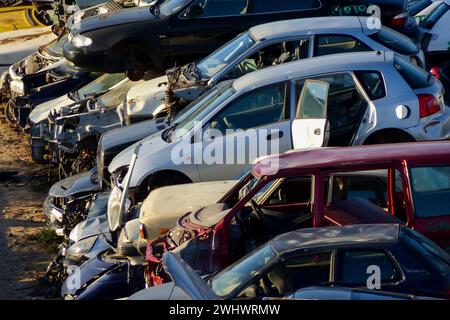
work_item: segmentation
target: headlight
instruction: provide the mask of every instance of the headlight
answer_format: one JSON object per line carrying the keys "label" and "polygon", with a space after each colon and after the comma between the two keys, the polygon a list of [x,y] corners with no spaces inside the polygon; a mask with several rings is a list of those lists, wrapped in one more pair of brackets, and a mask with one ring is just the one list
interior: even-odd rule
{"label": "headlight", "polygon": [[10,87],[11,91],[15,93],[16,95],[20,95],[21,96],[25,94],[24,85],[24,83],[20,80],[13,80],[10,85]]}
{"label": "headlight", "polygon": [[70,43],[77,47],[86,47],[91,45],[93,40],[80,34],[73,35],[72,33],[69,33],[68,39],[69,43]]}
{"label": "headlight", "polygon": [[65,254],[69,259],[77,260],[84,256],[85,255],[90,251],[97,239],[97,236],[93,236],[82,240],[77,242],[71,246],[66,249]]}
{"label": "headlight", "polygon": [[128,109],[130,113],[138,113],[142,111],[145,105],[145,101],[143,99],[139,98],[131,98],[133,99],[129,99],[127,103],[127,109]]}
{"label": "headlight", "polygon": [[[110,230],[112,230],[116,229],[120,222],[120,203],[122,194],[122,190],[117,186],[116,186],[112,189],[108,202],[108,209],[107,214]],[[125,205],[124,212],[128,211],[131,205],[131,201],[127,198],[125,202]]]}

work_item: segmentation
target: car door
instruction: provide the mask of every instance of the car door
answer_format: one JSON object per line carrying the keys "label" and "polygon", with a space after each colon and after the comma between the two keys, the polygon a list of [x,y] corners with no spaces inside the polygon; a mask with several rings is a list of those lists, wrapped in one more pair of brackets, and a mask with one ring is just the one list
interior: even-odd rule
{"label": "car door", "polygon": [[292,127],[292,133],[295,149],[328,146],[348,146],[353,144],[359,131],[362,119],[368,106],[368,102],[362,94],[357,86],[351,73],[341,73],[333,74],[297,81],[296,85],[297,99],[297,109],[295,118]]}
{"label": "car door", "polygon": [[[203,162],[197,166],[201,181],[229,179],[235,178],[241,171],[258,157],[270,154],[280,153],[292,149],[290,130],[290,102],[287,94],[288,86],[286,82],[281,82],[251,91],[240,96],[216,113],[203,127],[203,136],[200,142],[194,142],[194,149],[201,148],[203,155]],[[269,166],[267,170],[274,169]]]}

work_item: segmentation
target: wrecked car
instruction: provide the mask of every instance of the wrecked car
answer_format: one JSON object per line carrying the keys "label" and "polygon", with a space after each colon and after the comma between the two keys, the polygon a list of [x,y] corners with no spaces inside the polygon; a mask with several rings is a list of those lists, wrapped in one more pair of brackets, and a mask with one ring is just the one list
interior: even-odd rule
{"label": "wrecked car", "polygon": [[[362,52],[312,58],[288,63],[255,71],[240,78],[218,85],[190,104],[188,108],[195,111],[188,116],[172,122],[169,128],[160,131],[140,141],[142,145],[133,173],[130,178],[128,199],[133,203],[141,202],[151,190],[161,186],[202,181],[226,180],[236,176],[259,155],[254,145],[267,154],[311,147],[356,145],[392,142],[401,142],[448,139],[450,130],[450,111],[443,101],[443,89],[441,83],[427,73],[392,52]],[[132,145],[116,156],[108,167],[118,192],[123,192],[125,180],[136,145]],[[234,152],[236,147],[244,158],[227,163],[227,152]],[[313,104],[308,103],[310,98],[322,102]],[[221,150],[217,155],[213,157],[213,150]],[[402,91],[402,95],[388,94]],[[242,142],[239,146],[236,141]]]}
{"label": "wrecked car", "polygon": [[274,0],[234,0],[230,1],[216,0],[170,0],[152,1],[146,0],[151,6],[125,9],[120,7],[108,8],[91,14],[90,9],[81,12],[76,22],[74,18],[68,19],[69,40],[64,46],[64,56],[78,66],[92,70],[112,73],[125,71],[131,80],[140,80],[147,69],[164,70],[178,64],[185,64],[208,54],[233,37],[255,25],[267,22],[306,17],[340,15],[361,15],[370,16],[374,11],[371,5],[379,6],[381,22],[388,26],[403,28],[410,19],[406,0],[385,0],[359,1],[357,5],[350,1],[322,1],[318,0],[306,1]]}
{"label": "wrecked car", "polygon": [[[65,250],[66,259],[77,265],[89,258],[90,262],[86,265],[82,266],[83,270],[82,279],[89,285],[97,278],[102,276],[102,281],[116,279],[112,282],[115,287],[106,287],[98,283],[91,285],[99,289],[94,291],[97,296],[100,292],[111,298],[134,292],[138,289],[132,282],[129,287],[126,281],[122,281],[134,272],[129,269],[137,268],[142,269],[143,252],[139,252],[140,241],[143,233],[155,238],[172,226],[187,208],[194,209],[217,201],[238,181],[224,181],[192,184],[187,191],[185,185],[180,185],[161,188],[152,192],[139,209],[139,218],[135,218],[135,212],[124,219],[119,217],[124,212],[112,211],[108,213],[107,223],[108,227],[106,231],[102,219],[101,226],[97,220],[85,221],[72,230],[70,237],[72,245]],[[99,243],[104,235],[112,234],[109,248],[104,252],[93,257],[93,251],[98,253]],[[93,227],[102,228],[102,232],[83,238],[76,242],[71,240],[85,236],[88,231],[94,231]],[[123,268],[128,262],[133,266],[129,268]],[[141,271],[140,287],[144,284]],[[90,268],[95,264],[102,268]],[[122,221],[120,225],[115,224],[117,220]],[[83,255],[78,261],[74,258]],[[74,290],[71,294],[77,294]]]}
{"label": "wrecked car", "polygon": [[52,25],[55,21],[54,16],[54,8],[52,0],[39,0],[26,4],[18,5],[17,1],[13,5],[0,7],[0,32],[12,31],[14,30],[40,27]]}
{"label": "wrecked car", "polygon": [[[289,299],[314,298],[314,291],[305,296],[304,289],[316,286],[316,291],[342,286],[348,290],[352,288],[366,290],[359,293],[362,300],[383,299],[384,292],[386,299],[412,299],[409,295],[448,298],[448,291],[450,287],[450,256],[435,244],[421,234],[406,227],[396,224],[355,225],[297,230],[280,235],[269,241],[238,261],[204,280],[188,264],[175,254],[167,251],[163,256],[163,266],[173,281],[167,284],[142,290],[133,295],[128,299],[149,300],[211,300],[224,299],[251,300],[284,298]],[[376,290],[367,290],[367,270],[374,265],[381,267],[381,286]],[[334,293],[331,299],[353,299],[348,295]],[[322,297],[325,292],[316,293],[315,299]],[[377,292],[383,295],[377,297]]]}
{"label": "wrecked car", "polygon": [[[216,51],[198,62],[167,70],[167,80],[160,78],[158,82],[153,79],[154,88],[146,87],[146,104],[142,106],[135,102],[127,104],[125,111],[125,118],[130,119],[147,116],[151,117],[159,106],[164,102],[165,110],[158,111],[170,113],[184,107],[219,82],[225,80],[235,79],[245,74],[270,66],[292,61],[331,54],[365,51],[395,51],[414,64],[424,67],[425,63],[423,53],[411,39],[389,28],[383,26],[379,29],[370,29],[369,18],[361,17],[323,17],[299,19],[269,23],[254,27],[232,40]],[[153,92],[153,96],[148,95]]]}
{"label": "wrecked car", "polygon": [[[178,253],[190,266],[204,274],[210,274],[222,269],[278,234],[306,227],[317,227],[350,224],[376,223],[401,220],[407,226],[423,234],[445,249],[450,250],[449,229],[445,227],[450,222],[448,189],[450,154],[447,142],[412,143],[341,148],[324,148],[290,152],[261,159],[253,168],[253,177],[244,188],[245,195],[236,202],[236,195],[244,186],[238,185],[216,206],[211,206],[189,213],[177,222],[177,226],[160,239],[153,240],[148,246],[146,256],[148,261],[146,279],[149,286],[169,281],[160,264],[162,255],[166,250]],[[381,170],[387,179],[384,183],[378,178]],[[278,168],[269,168],[276,161]]]}
{"label": "wrecked car", "polygon": [[31,112],[29,116],[28,122],[30,126],[31,144],[31,150],[32,158],[35,162],[42,163],[49,163],[49,150],[48,141],[52,139],[53,135],[49,130],[49,124],[48,119],[50,112],[54,119],[62,108],[69,107],[71,110],[77,108],[80,112],[86,109],[85,105],[93,102],[91,101],[113,89],[123,81],[125,81],[125,76],[122,74],[104,74],[86,85],[76,90],[70,92],[55,99],[46,102],[35,107]]}
{"label": "wrecked car", "polygon": [[8,73],[4,73],[0,82],[2,99],[6,101],[6,114],[9,120],[19,124],[22,128],[27,125],[28,117],[33,107],[42,103],[60,96],[72,90],[77,87],[88,83],[100,75],[78,69],[62,57],[60,52],[62,43],[66,41],[63,37],[48,45],[42,47],[35,53],[21,61],[11,66]]}

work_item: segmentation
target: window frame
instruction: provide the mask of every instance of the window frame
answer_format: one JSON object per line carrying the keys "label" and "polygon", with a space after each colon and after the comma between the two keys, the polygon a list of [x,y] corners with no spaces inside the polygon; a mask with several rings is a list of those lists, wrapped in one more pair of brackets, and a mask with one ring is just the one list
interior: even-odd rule
{"label": "window frame", "polygon": [[334,36],[341,37],[347,37],[352,39],[361,43],[370,49],[371,50],[365,51],[352,51],[355,52],[367,52],[375,50],[369,45],[365,42],[353,35],[346,33],[348,34],[342,33],[343,34],[335,33],[328,33],[326,34],[315,34],[313,38],[313,57],[318,57],[330,55],[331,54],[321,55],[317,55],[317,53],[319,45],[319,38],[322,37],[330,37]]}
{"label": "window frame", "polygon": [[[337,249],[336,256],[336,269],[335,278],[339,280],[336,281],[339,283],[347,284],[355,286],[362,285],[366,285],[366,283],[356,283],[344,282],[342,279],[342,272],[344,269],[343,262],[343,254],[350,251],[353,252],[380,252],[384,254],[391,263],[397,274],[397,279],[390,281],[384,281],[381,279],[380,286],[393,285],[397,285],[405,281],[405,275],[402,269],[400,264],[390,250],[385,248],[364,246],[352,247],[342,247]],[[367,273],[367,277],[371,276]]]}
{"label": "window frame", "polygon": [[186,20],[191,19],[203,19],[220,18],[235,17],[239,17],[261,15],[265,15],[282,14],[286,13],[299,12],[310,11],[319,10],[323,8],[322,0],[315,0],[319,2],[320,6],[316,8],[307,9],[293,10],[275,11],[260,13],[250,13],[235,15],[237,14],[231,15],[221,15],[211,16],[193,17],[191,18],[186,15],[187,10],[201,0],[195,0],[189,4],[184,8],[180,10],[180,12],[178,16],[178,19],[182,19]]}
{"label": "window frame", "polygon": [[[236,129],[241,129],[244,131],[248,130],[252,128],[257,128],[264,127],[270,124],[276,123],[280,123],[286,121],[290,121],[290,107],[291,109],[290,101],[291,99],[289,87],[289,80],[284,80],[282,81],[262,86],[242,93],[229,102],[222,108],[209,117],[209,118],[206,122],[202,127],[202,133],[211,128],[211,123],[217,116],[217,115],[231,107],[235,102],[248,96],[249,95],[261,90],[274,86],[278,84],[284,83],[284,117],[283,121],[273,122],[258,126],[259,127],[253,127],[245,129],[239,128]],[[223,133],[223,138],[229,134]],[[203,138],[201,141],[204,142]]]}

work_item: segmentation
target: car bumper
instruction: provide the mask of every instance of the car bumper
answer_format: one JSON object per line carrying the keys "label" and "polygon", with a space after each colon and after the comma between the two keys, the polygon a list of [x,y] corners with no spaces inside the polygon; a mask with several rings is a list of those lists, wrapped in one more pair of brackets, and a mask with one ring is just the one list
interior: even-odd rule
{"label": "car bumper", "polygon": [[414,127],[406,129],[417,141],[442,140],[446,140],[450,139],[450,107],[446,106],[445,108],[445,112],[438,115],[430,119],[422,119],[419,126]]}
{"label": "car bumper", "polygon": [[84,68],[88,69],[92,71],[103,71],[104,63],[107,55],[106,52],[93,52],[87,47],[81,47],[83,48],[76,47],[68,42],[64,43],[64,55],[66,59],[70,61],[78,67]]}

